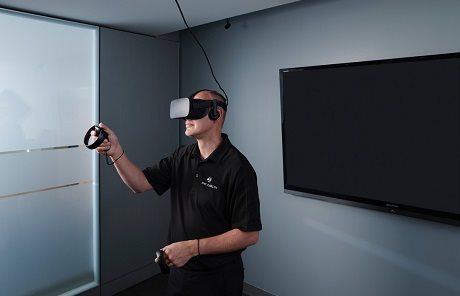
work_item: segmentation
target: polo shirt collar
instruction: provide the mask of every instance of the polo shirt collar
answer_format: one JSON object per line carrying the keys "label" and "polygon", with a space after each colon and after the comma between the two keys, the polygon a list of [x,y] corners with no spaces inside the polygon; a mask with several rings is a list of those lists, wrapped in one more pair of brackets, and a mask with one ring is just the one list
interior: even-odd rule
{"label": "polo shirt collar", "polygon": [[[219,145],[211,154],[207,159],[202,161],[208,161],[219,162],[224,156],[227,150],[231,147],[231,143],[229,139],[227,134],[223,133],[221,133],[222,139],[222,141]],[[197,142],[196,144],[195,142],[194,147],[192,153],[192,157],[200,159],[201,157]]]}

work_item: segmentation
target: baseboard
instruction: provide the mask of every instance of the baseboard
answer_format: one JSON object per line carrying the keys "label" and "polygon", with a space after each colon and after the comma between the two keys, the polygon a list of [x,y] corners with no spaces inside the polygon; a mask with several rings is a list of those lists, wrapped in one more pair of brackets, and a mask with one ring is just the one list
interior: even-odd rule
{"label": "baseboard", "polygon": [[276,296],[265,291],[251,285],[245,282],[243,286],[243,295],[246,296]]}

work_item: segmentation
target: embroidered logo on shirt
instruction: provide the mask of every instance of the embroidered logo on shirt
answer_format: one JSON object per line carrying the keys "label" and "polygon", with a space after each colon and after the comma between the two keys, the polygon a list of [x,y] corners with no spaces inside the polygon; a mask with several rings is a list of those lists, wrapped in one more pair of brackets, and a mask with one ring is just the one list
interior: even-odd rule
{"label": "embroidered logo on shirt", "polygon": [[212,181],[212,177],[209,177],[206,179],[207,183],[202,181],[201,184],[209,188],[216,189],[218,189],[218,187],[209,183],[213,182]]}

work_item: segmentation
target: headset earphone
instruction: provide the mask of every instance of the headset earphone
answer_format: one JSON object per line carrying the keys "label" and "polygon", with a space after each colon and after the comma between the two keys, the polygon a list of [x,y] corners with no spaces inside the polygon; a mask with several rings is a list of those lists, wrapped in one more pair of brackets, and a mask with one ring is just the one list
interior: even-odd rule
{"label": "headset earphone", "polygon": [[211,120],[215,121],[220,118],[220,114],[217,109],[218,104],[216,99],[212,100],[212,106],[209,111],[208,116]]}

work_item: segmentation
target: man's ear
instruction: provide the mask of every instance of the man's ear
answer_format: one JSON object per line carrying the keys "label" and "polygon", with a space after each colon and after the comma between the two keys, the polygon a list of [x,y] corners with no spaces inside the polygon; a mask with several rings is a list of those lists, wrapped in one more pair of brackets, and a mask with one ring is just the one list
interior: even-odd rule
{"label": "man's ear", "polygon": [[218,107],[217,109],[220,115],[219,118],[220,119],[223,121],[225,120],[225,114],[226,116],[225,112],[226,113],[224,109],[222,107]]}

